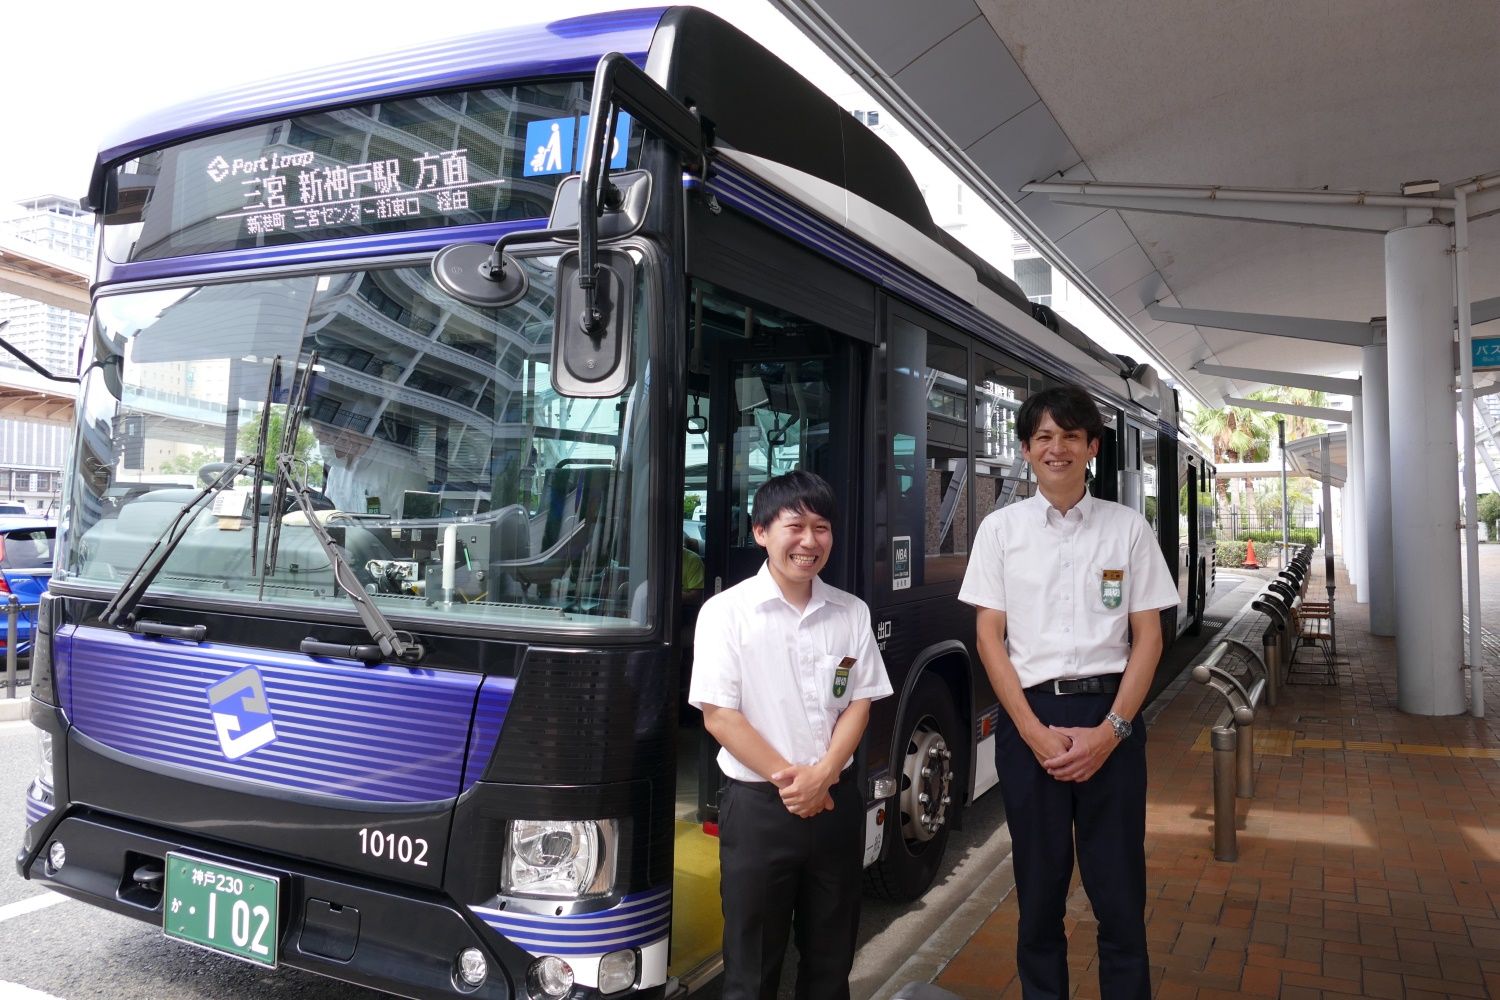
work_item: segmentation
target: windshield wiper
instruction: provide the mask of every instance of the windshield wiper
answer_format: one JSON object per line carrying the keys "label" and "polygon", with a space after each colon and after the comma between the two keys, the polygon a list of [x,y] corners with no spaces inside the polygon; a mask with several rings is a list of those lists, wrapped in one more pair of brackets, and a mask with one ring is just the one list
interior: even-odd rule
{"label": "windshield wiper", "polygon": [[[370,598],[325,526],[320,521],[309,497],[310,488],[296,480],[292,457],[284,452],[277,455],[276,470],[279,483],[291,487],[292,495],[329,560],[336,586],[352,600],[367,630],[378,644],[378,652],[382,657],[395,659],[407,664],[419,663],[425,655],[425,648],[408,634],[399,633]],[[346,655],[367,661],[375,659],[376,649],[358,646],[336,647],[310,639],[302,643],[304,652],[323,653],[342,650],[334,655]]]}
{"label": "windshield wiper", "polygon": [[233,481],[240,473],[254,462],[254,458],[241,458],[227,466],[212,482],[201,490],[183,506],[164,532],[159,535],[145,555],[113,596],[100,615],[100,621],[110,627],[124,627],[144,594],[159,574],[165,563],[191,527],[192,519],[188,516],[201,508],[209,497]]}

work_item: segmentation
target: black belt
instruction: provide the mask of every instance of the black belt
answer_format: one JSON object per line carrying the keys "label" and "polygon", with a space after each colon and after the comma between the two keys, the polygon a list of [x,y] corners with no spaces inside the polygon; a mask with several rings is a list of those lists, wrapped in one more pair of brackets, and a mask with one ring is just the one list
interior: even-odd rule
{"label": "black belt", "polygon": [[1082,678],[1066,679],[1056,679],[1026,688],[1027,692],[1041,692],[1062,695],[1085,693],[1094,694],[1111,694],[1118,691],[1120,684],[1120,674],[1109,674]]}

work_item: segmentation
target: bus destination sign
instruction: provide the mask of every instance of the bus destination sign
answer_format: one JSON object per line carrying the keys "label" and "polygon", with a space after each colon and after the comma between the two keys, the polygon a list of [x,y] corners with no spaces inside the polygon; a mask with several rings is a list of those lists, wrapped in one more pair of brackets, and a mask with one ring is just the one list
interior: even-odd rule
{"label": "bus destination sign", "polygon": [[469,208],[471,189],[505,184],[505,177],[471,180],[468,149],[459,148],[355,164],[319,163],[317,153],[276,148],[250,157],[214,155],[203,167],[214,186],[235,186],[241,199],[236,209],[215,216],[220,220],[242,219],[247,235],[265,235],[287,230],[310,231],[333,227],[359,227],[377,221],[465,212]]}

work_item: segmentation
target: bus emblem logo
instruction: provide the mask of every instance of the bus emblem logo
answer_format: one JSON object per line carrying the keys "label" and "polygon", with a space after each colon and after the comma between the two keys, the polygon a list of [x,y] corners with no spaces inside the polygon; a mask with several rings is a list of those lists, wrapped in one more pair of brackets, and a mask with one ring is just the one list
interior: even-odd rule
{"label": "bus emblem logo", "polygon": [[237,760],[274,741],[277,737],[262,678],[256,668],[248,667],[208,688],[208,698],[215,729],[223,753],[228,760]]}
{"label": "bus emblem logo", "polygon": [[231,172],[228,162],[221,156],[216,156],[209,164],[207,168],[207,172],[210,177],[215,183],[222,182]]}

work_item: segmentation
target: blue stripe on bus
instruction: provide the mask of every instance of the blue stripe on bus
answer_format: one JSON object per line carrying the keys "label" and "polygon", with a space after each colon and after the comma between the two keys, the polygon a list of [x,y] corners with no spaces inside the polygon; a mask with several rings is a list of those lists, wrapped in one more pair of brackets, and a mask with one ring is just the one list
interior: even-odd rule
{"label": "blue stripe on bus", "polygon": [[601,56],[615,50],[642,64],[665,7],[582,16],[540,25],[473,34],[411,47],[398,52],[309,71],[189,101],[133,122],[103,141],[94,172],[116,162],[193,136],[327,108],[519,80],[592,74]]}
{"label": "blue stripe on bus", "polygon": [[322,262],[345,262],[362,258],[434,252],[450,244],[466,242],[493,243],[506,233],[547,228],[547,219],[530,219],[399,233],[382,234],[268,247],[260,247],[130,263],[117,263],[100,258],[96,286],[101,287],[115,283],[204,274],[220,274]]}
{"label": "blue stripe on bus", "polygon": [[[312,661],[301,655],[207,643],[190,648],[107,629],[79,628],[60,632],[55,643],[69,663],[66,701],[70,719],[82,734],[127,755],[218,776],[248,780],[275,787],[369,802],[411,803],[444,800],[461,792],[472,715],[482,678],[470,673]],[[262,677],[276,739],[237,760],[225,757],[208,699],[208,688],[252,665]],[[491,708],[488,721],[497,731],[500,719]]]}
{"label": "blue stripe on bus", "polygon": [[623,897],[619,905],[606,910],[579,914],[549,915],[523,913],[471,905],[471,910],[492,929],[531,954],[596,955],[627,948],[642,948],[667,937],[670,929],[670,889],[663,888]]}
{"label": "blue stripe on bus", "polygon": [[493,752],[513,695],[516,681],[512,678],[487,677],[480,689],[474,715],[471,740],[464,770],[463,786],[466,791],[481,778]]}
{"label": "blue stripe on bus", "polygon": [[44,803],[27,796],[25,810],[25,822],[27,826],[35,825],[51,811],[51,807]]}

